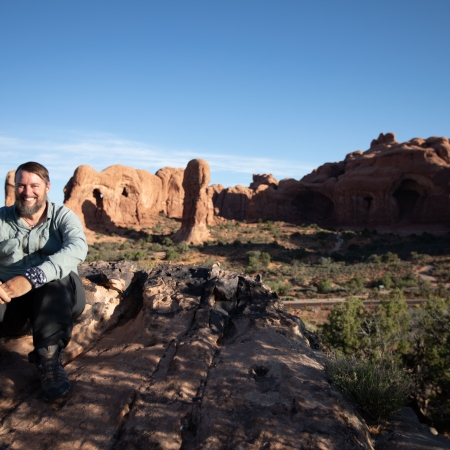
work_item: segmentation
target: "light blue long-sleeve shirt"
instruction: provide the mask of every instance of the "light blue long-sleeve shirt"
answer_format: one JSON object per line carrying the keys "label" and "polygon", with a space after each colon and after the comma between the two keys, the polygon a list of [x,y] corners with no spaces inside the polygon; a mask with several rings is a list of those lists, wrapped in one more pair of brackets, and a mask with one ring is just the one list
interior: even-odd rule
{"label": "light blue long-sleeve shirt", "polygon": [[77,265],[83,262],[87,254],[87,244],[82,225],[78,217],[70,209],[47,202],[47,217],[45,221],[31,230],[19,217],[14,206],[0,208],[0,279],[3,283],[18,275],[23,275],[26,270],[32,267],[37,267],[45,273],[47,282],[63,278],[72,271],[77,272]]}

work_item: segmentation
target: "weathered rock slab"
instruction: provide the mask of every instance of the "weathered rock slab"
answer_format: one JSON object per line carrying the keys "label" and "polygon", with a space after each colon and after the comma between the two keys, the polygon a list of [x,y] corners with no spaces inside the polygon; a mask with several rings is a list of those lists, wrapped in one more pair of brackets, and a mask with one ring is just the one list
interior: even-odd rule
{"label": "weathered rock slab", "polygon": [[[101,263],[84,266],[80,272],[87,288],[89,309],[75,327],[72,354],[69,347],[66,369],[73,384],[72,396],[60,403],[46,404],[42,401],[39,384],[33,368],[25,359],[31,345],[29,338],[1,341],[0,449],[7,449],[177,449],[373,449],[368,429],[349,403],[327,382],[320,353],[311,347],[302,322],[281,309],[276,296],[254,279],[223,270],[217,265],[210,269],[187,266],[160,265],[150,271],[137,271],[123,293],[107,282],[118,277],[117,265]],[[104,308],[95,305],[103,302]]]}

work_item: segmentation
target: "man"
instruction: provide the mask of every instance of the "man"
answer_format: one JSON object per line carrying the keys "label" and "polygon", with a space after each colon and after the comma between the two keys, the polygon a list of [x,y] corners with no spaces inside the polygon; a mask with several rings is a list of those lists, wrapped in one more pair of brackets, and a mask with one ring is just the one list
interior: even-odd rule
{"label": "man", "polygon": [[47,196],[50,189],[50,181],[47,169],[39,163],[28,162],[19,166],[15,175],[15,205],[0,208],[0,336],[18,336],[32,332],[34,349],[29,355],[29,361],[36,364],[41,381],[44,400],[52,401],[65,396],[70,392],[71,386],[62,364],[62,352],[70,341],[74,319],[83,313],[85,302],[84,290],[77,273],[77,265],[84,261],[87,253],[87,243],[80,220],[72,211],[65,207],[60,207],[48,201]]}

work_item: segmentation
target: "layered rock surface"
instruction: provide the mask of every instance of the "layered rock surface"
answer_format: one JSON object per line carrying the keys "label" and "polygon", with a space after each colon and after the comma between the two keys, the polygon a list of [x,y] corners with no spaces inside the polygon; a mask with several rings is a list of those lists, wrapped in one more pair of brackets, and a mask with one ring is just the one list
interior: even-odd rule
{"label": "layered rock surface", "polygon": [[34,367],[26,362],[26,354],[31,348],[31,337],[0,341],[0,424],[0,448],[5,449],[219,449],[372,449],[373,445],[366,426],[348,402],[328,382],[325,376],[320,353],[312,348],[302,322],[280,309],[276,295],[253,279],[222,270],[216,265],[209,269],[187,266],[160,265],[150,271],[138,271],[129,263],[93,263],[80,269],[87,292],[88,307],[76,326],[73,339],[68,348],[66,369],[73,384],[73,393],[63,402],[52,404],[43,403]]}

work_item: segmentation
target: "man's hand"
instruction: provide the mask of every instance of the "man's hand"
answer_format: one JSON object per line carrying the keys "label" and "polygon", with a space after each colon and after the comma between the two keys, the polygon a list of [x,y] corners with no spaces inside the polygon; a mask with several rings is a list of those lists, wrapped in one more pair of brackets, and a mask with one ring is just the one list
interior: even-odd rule
{"label": "man's hand", "polygon": [[[9,303],[11,299],[10,298],[2,288],[4,286],[0,286],[0,304]],[[0,280],[0,285],[2,285],[2,283]]]}
{"label": "man's hand", "polygon": [[3,293],[6,294],[6,298],[3,297],[0,291],[0,298],[5,301],[8,302],[13,298],[19,297],[27,293],[32,290],[32,285],[30,281],[25,277],[20,275],[13,278],[1,285],[0,290],[3,290]]}

